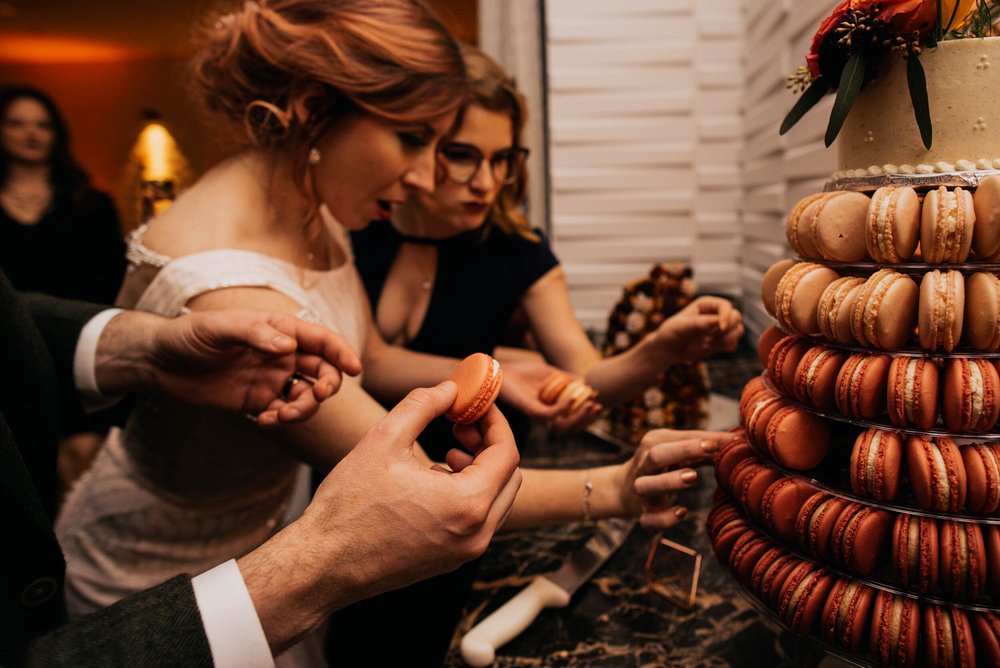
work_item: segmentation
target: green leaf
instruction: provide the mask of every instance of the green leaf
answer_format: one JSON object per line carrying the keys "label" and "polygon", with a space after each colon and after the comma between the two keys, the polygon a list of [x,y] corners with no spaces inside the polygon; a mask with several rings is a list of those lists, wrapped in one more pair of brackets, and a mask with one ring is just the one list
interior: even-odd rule
{"label": "green leaf", "polygon": [[829,87],[823,77],[819,76],[812,83],[802,94],[796,103],[788,113],[781,124],[779,131],[779,135],[783,135],[795,125],[801,118],[806,113],[821,100],[824,95],[829,91]]}
{"label": "green leaf", "polygon": [[932,141],[932,128],[926,84],[926,80],[924,70],[916,54],[911,54],[907,59],[907,81],[915,118],[925,148],[930,149]]}
{"label": "green leaf", "polygon": [[859,53],[855,53],[847,62],[842,72],[837,94],[832,110],[824,141],[827,148],[832,144],[839,132],[849,112],[855,101],[864,79],[866,67],[865,57]]}

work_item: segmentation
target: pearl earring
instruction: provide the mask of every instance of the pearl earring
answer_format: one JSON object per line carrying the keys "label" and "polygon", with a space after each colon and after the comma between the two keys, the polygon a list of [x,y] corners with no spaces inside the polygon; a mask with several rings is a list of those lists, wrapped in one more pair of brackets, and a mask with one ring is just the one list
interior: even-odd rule
{"label": "pearl earring", "polygon": [[320,161],[321,157],[320,153],[317,148],[311,148],[309,152],[308,158],[308,162],[312,165],[317,165]]}

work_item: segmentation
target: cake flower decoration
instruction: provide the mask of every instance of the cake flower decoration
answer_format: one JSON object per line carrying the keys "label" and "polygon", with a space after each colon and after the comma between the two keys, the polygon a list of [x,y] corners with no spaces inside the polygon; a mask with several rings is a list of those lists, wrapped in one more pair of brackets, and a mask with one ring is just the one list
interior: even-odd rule
{"label": "cake flower decoration", "polygon": [[825,136],[825,146],[830,146],[839,132],[861,88],[876,77],[883,58],[900,57],[907,59],[907,80],[916,121],[925,147],[929,149],[932,142],[932,131],[924,70],[918,58],[923,48],[935,48],[938,40],[989,35],[991,30],[991,13],[997,6],[997,0],[843,0],[820,25],[814,37],[804,66],[789,78],[788,87],[802,94],[781,125],[779,134],[784,134],[827,93],[835,92],[836,96]]}

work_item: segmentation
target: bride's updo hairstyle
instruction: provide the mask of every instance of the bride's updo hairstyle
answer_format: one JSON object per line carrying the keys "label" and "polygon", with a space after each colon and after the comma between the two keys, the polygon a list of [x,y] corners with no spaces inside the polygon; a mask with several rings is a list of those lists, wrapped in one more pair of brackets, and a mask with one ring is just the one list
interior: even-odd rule
{"label": "bride's updo hairstyle", "polygon": [[[245,127],[250,143],[263,151],[288,154],[297,173],[305,174],[309,150],[326,131],[348,116],[362,112],[389,122],[424,123],[458,109],[466,99],[468,84],[459,46],[427,7],[417,0],[250,0],[239,10],[221,17],[208,27],[207,41],[193,60],[195,82],[208,108]],[[307,94],[306,118],[297,118],[291,106]]]}

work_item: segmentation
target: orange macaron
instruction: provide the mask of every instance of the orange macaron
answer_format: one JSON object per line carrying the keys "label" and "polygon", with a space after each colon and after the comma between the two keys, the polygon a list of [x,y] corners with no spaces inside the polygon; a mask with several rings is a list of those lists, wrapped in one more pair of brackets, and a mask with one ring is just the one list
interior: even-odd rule
{"label": "orange macaron", "polygon": [[949,189],[942,186],[926,193],[923,204],[920,237],[920,244],[923,261],[930,263],[962,263],[968,258],[973,238],[973,226],[976,218],[973,199],[970,193],[960,188]]}
{"label": "orange macaron", "polygon": [[447,419],[460,424],[470,424],[484,416],[499,394],[503,377],[499,362],[488,355],[481,353],[474,353],[463,360],[454,371],[451,377],[458,387],[456,399],[452,406],[446,413]]}
{"label": "orange macaron", "polygon": [[921,207],[918,195],[911,187],[880,187],[872,196],[867,213],[865,240],[869,256],[877,262],[899,263],[910,259],[915,253],[919,239]]}

